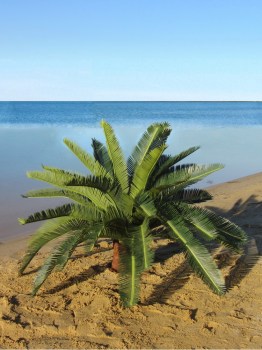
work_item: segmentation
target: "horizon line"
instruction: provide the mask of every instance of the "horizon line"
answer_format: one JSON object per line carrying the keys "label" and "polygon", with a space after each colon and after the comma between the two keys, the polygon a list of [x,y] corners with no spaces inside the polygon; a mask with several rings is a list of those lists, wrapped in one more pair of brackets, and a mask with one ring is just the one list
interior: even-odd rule
{"label": "horizon line", "polygon": [[252,102],[261,103],[262,101],[262,100],[0,100],[0,104],[2,102],[98,102],[107,103],[111,102],[115,103],[128,102],[135,103],[139,102],[146,103],[150,102],[154,103],[173,102],[171,103],[182,102],[192,103],[201,102],[207,103],[210,102],[216,102],[231,103],[229,102],[239,103],[246,102],[244,103]]}

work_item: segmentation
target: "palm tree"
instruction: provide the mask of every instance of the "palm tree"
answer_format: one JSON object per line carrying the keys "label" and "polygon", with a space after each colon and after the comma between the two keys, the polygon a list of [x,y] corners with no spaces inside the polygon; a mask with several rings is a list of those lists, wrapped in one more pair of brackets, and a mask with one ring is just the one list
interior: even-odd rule
{"label": "palm tree", "polygon": [[139,301],[139,287],[141,274],[152,265],[154,255],[150,244],[154,237],[169,237],[180,245],[193,269],[214,292],[221,295],[226,292],[224,280],[210,253],[203,242],[215,240],[237,252],[246,240],[246,234],[236,225],[206,209],[194,205],[212,198],[206,190],[186,188],[223,167],[220,163],[204,166],[193,164],[178,165],[176,164],[200,147],[192,147],[175,156],[165,155],[166,140],[172,130],[167,123],[156,123],[151,125],[143,135],[131,155],[126,162],[112,127],[103,120],[102,125],[106,140],[106,146],[95,139],[92,140],[93,156],[68,139],[63,140],[66,145],[93,174],[83,175],[43,165],[43,171],[32,171],[27,173],[27,177],[50,183],[53,187],[28,192],[24,197],[67,197],[71,202],[54,208],[35,213],[25,219],[19,219],[21,225],[44,220],[48,220],[33,236],[20,267],[20,275],[41,248],[50,241],[64,236],[53,250],[40,269],[34,282],[33,295],[37,292],[48,276],[55,268],[62,269],[78,245],[84,243],[88,252],[92,250],[98,238],[111,238],[114,243],[114,254],[112,268],[119,270],[120,296],[125,306],[132,306]]}

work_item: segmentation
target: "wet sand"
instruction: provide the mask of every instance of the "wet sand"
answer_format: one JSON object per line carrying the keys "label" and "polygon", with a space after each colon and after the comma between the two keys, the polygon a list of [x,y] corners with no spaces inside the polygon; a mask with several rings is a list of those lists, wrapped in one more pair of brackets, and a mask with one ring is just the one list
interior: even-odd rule
{"label": "wet sand", "polygon": [[142,276],[140,304],[130,309],[124,309],[119,301],[117,275],[107,268],[112,256],[111,243],[106,241],[100,242],[93,255],[88,257],[84,255],[81,246],[63,271],[55,273],[49,277],[37,296],[32,298],[30,293],[36,270],[47,255],[48,247],[37,256],[28,269],[28,273],[20,278],[17,274],[19,261],[26,247],[27,237],[12,240],[0,245],[0,348],[163,348],[173,348],[260,349],[262,345],[262,264],[261,260],[262,248],[262,172],[254,175],[211,187],[210,191],[214,196],[214,200],[201,204],[225,216],[242,227],[250,237],[243,256],[230,253],[225,248],[217,249],[214,253],[216,260],[224,275],[229,289],[225,296],[218,296],[212,293],[198,277],[191,273],[182,253],[171,256],[177,246],[166,240],[159,240],[154,243],[156,250],[156,264]]}

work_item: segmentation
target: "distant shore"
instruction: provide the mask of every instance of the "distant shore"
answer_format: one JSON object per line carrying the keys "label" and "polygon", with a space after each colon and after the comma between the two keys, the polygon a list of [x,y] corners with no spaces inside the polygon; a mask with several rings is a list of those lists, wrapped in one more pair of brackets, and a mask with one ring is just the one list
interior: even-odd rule
{"label": "distant shore", "polygon": [[[19,260],[25,251],[28,236],[7,241],[0,245],[0,343],[2,348],[187,348],[260,349],[262,342],[262,320],[261,316],[262,302],[262,264],[261,257],[262,235],[262,172],[256,174],[208,188],[215,198],[201,205],[210,208],[241,226],[247,233],[250,239],[245,251],[253,257],[253,266],[249,265],[247,257],[229,253],[226,249],[221,249],[217,252],[216,259],[226,279],[229,290],[225,296],[220,297],[212,293],[200,279],[191,273],[185,277],[186,266],[183,253],[158,261],[150,270],[143,275],[141,289],[141,303],[131,309],[123,309],[119,301],[117,275],[107,267],[112,255],[111,244],[107,242],[101,242],[94,255],[87,257],[79,249],[77,259],[72,259],[62,272],[56,272],[49,277],[37,296],[32,299],[30,292],[36,269],[47,255],[47,249],[40,253],[31,264],[25,276],[17,277]],[[169,253],[163,246],[167,241],[158,241],[155,248],[161,248],[162,256]]]}

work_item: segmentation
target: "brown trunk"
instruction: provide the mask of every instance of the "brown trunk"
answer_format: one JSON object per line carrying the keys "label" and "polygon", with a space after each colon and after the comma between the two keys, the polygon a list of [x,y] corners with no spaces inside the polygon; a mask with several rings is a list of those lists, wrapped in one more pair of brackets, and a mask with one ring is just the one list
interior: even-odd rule
{"label": "brown trunk", "polygon": [[113,243],[113,257],[111,266],[112,270],[118,272],[119,270],[119,256],[120,244],[118,240],[114,240]]}

